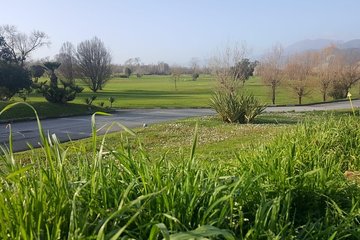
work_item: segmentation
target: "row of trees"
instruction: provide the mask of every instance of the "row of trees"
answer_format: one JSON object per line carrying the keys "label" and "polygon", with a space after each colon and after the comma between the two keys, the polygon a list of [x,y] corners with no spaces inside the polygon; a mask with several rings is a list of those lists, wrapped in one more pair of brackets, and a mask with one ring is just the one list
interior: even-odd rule
{"label": "row of trees", "polygon": [[200,66],[199,62],[201,62],[196,58],[192,58],[189,63],[189,66],[171,65],[165,62],[159,62],[155,64],[144,64],[138,56],[134,58],[130,58],[123,63],[125,64],[120,65],[116,64],[112,65],[112,71],[115,76],[128,77],[132,74],[138,77],[145,75],[172,75],[174,71],[179,72],[182,74],[191,74],[189,75],[198,74],[209,74],[210,72],[208,67],[204,66]]}
{"label": "row of trees", "polygon": [[351,87],[360,80],[360,52],[354,49],[348,50],[340,50],[333,46],[330,46],[320,51],[306,52],[285,57],[281,46],[274,46],[264,57],[261,61],[256,70],[257,73],[265,84],[271,87],[272,103],[275,104],[276,100],[276,91],[281,84],[285,84],[289,86],[298,98],[298,103],[301,104],[303,97],[309,94],[312,90],[317,89],[321,92],[323,101],[327,101],[327,97],[331,97],[335,99],[345,98]]}
{"label": "row of trees", "polygon": [[[359,81],[360,77],[360,52],[355,50],[341,50],[331,46],[320,51],[306,52],[289,56],[285,56],[283,48],[279,45],[275,45],[260,61],[250,61],[247,57],[247,49],[243,46],[225,49],[222,53],[211,59],[208,67],[199,68],[199,61],[195,58],[190,61],[190,67],[176,66],[171,66],[162,62],[157,65],[146,65],[142,64],[140,58],[132,58],[128,60],[121,66],[116,66],[120,69],[125,69],[125,73],[145,74],[171,74],[175,84],[182,74],[192,74],[195,81],[200,73],[212,73],[223,86],[230,84],[234,84],[237,86],[226,86],[227,88],[236,89],[238,84],[244,85],[245,81],[254,73],[260,76],[264,84],[271,88],[271,100],[274,105],[276,101],[277,90],[280,85],[288,86],[298,98],[298,103],[301,104],[304,97],[316,89],[317,91],[321,92],[323,101],[326,101],[330,97],[336,99],[345,98],[348,92],[353,85]],[[150,68],[155,69],[151,72],[145,72],[145,70]],[[236,81],[224,81],[229,78],[238,80]],[[229,56],[232,55],[231,62]]]}
{"label": "row of trees", "polygon": [[140,58],[130,58],[122,65],[120,65],[116,64],[112,65],[112,71],[115,77],[116,76],[121,76],[128,77],[132,74],[136,75],[136,76],[140,77],[144,75],[170,75],[171,73],[170,65],[164,62],[160,62],[156,64],[144,64],[142,63]]}

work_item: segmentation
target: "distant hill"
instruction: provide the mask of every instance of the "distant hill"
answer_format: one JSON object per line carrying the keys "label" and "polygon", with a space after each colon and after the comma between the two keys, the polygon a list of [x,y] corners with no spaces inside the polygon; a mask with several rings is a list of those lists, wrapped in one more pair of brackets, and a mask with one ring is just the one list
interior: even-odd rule
{"label": "distant hill", "polygon": [[284,49],[286,54],[289,55],[306,51],[314,51],[322,49],[331,45],[335,45],[337,48],[342,49],[360,49],[360,39],[356,39],[348,41],[347,42],[334,40],[326,39],[316,39],[314,40],[306,40],[300,41],[290,45]]}
{"label": "distant hill", "polygon": [[344,49],[359,48],[360,50],[360,39],[353,39],[355,40],[348,41],[337,46],[340,49]]}

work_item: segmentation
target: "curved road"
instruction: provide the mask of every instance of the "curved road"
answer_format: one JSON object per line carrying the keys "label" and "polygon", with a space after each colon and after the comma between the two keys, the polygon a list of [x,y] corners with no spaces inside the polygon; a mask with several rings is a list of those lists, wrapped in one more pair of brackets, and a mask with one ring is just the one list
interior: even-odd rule
{"label": "curved road", "polygon": [[[110,116],[96,116],[96,126],[100,128],[99,133],[103,133],[110,124],[114,122],[118,122],[130,128],[141,127],[145,123],[150,124],[185,118],[189,117],[211,115],[216,113],[210,109],[126,109],[117,111]],[[68,117],[42,120],[41,123],[46,134],[55,134],[60,141],[65,141],[85,138],[91,136],[91,116],[78,116],[76,117]],[[28,144],[34,147],[40,147],[39,141],[38,130],[36,121],[15,122],[11,124],[13,136],[13,145],[14,151],[20,151],[29,149]],[[328,103],[305,106],[267,107],[265,112],[305,111],[328,110],[351,108],[348,101],[342,102]],[[9,133],[8,124],[4,123],[0,125],[0,145],[7,145]],[[354,107],[360,107],[360,99],[353,101]],[[115,127],[110,131],[121,131],[120,127]],[[104,129],[100,127],[105,126]]]}

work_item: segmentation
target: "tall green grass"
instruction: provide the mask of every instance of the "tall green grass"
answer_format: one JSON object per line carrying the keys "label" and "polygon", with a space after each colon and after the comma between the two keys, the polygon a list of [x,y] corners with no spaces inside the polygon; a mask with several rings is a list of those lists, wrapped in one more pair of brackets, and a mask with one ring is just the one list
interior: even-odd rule
{"label": "tall green grass", "polygon": [[[216,163],[198,161],[196,157],[196,130],[190,156],[180,156],[177,161],[169,161],[165,155],[159,159],[155,159],[144,150],[139,140],[135,152],[124,136],[115,148],[107,148],[106,134],[98,145],[93,115],[93,146],[90,152],[75,142],[65,150],[55,137],[43,135],[39,121],[43,153],[29,152],[31,162],[24,163],[13,154],[11,148],[2,150],[0,170],[0,238],[5,239],[187,239],[193,238],[250,239],[360,239],[360,188],[357,183],[347,180],[343,174],[345,170],[360,170],[360,122],[354,117],[325,119],[317,124],[306,123],[298,125],[296,129],[280,136],[272,143],[249,152],[237,153],[238,163],[229,165],[223,158]],[[77,154],[69,154],[71,147]]]}

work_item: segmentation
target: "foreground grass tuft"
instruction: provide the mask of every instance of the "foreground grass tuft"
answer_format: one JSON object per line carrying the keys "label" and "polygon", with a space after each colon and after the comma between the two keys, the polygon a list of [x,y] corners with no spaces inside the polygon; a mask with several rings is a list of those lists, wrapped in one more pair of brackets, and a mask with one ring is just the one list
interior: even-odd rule
{"label": "foreground grass tuft", "polygon": [[[170,160],[164,155],[155,157],[146,151],[137,137],[133,135],[131,144],[125,135],[116,148],[107,148],[107,134],[99,140],[94,129],[93,146],[90,152],[81,144],[74,144],[77,154],[69,154],[69,149],[59,144],[55,136],[42,136],[43,151],[31,151],[30,163],[23,164],[11,150],[4,149],[0,162],[0,213],[2,220],[0,227],[0,238],[21,239],[114,239],[121,238],[150,239],[187,239],[194,237],[237,239],[360,239],[360,188],[357,183],[344,177],[344,172],[360,170],[360,123],[356,117],[332,117],[315,124],[306,122],[277,137],[271,142],[250,151],[237,152],[237,162],[228,166],[223,158],[217,162],[197,159],[196,148],[200,134],[195,131],[189,153],[172,156]],[[128,147],[135,142],[137,147]]]}

